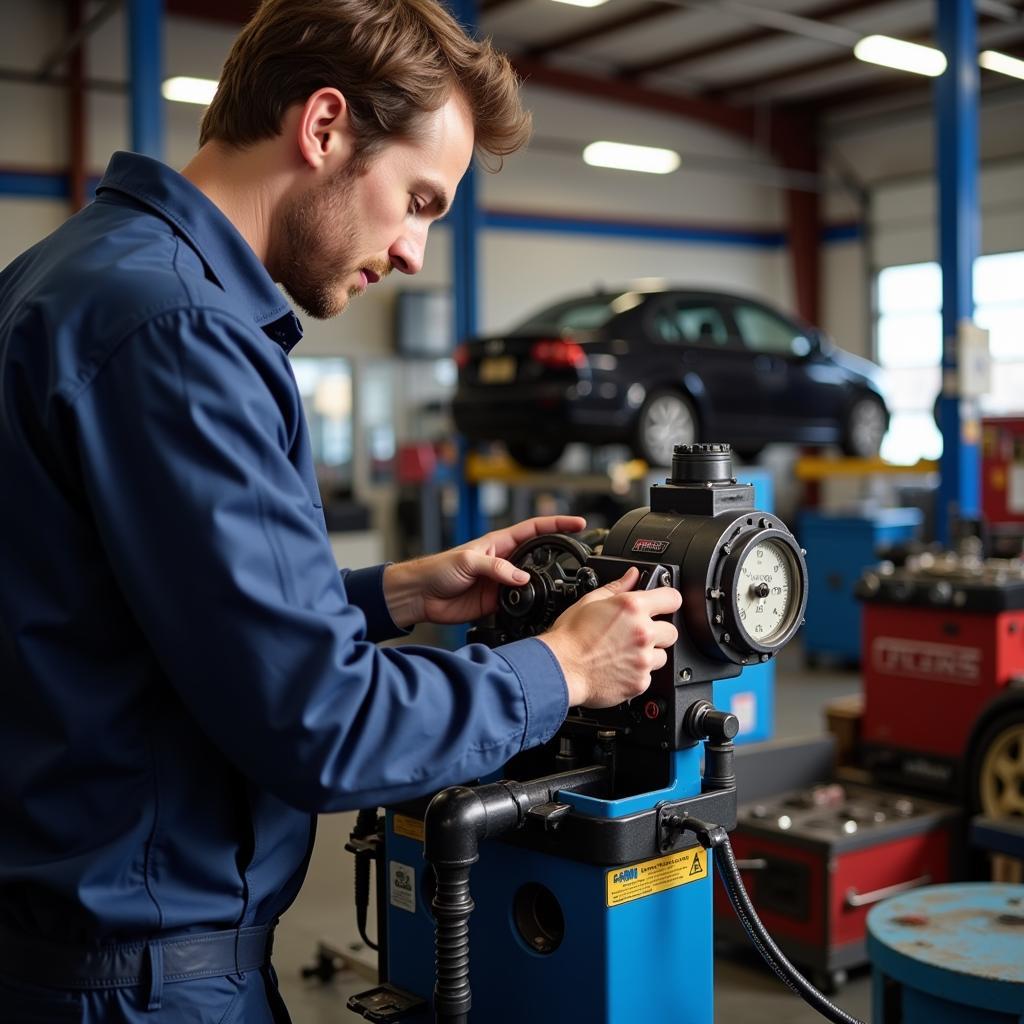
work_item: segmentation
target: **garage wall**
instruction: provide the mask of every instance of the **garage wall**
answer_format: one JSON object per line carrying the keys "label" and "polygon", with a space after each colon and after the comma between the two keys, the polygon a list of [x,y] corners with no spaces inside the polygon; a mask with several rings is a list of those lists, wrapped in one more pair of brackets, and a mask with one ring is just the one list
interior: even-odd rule
{"label": "garage wall", "polygon": [[[911,111],[882,111],[864,120],[833,123],[826,152],[840,165],[855,175],[871,193],[869,263],[876,271],[887,266],[938,260],[937,183],[935,176],[935,135],[930,105]],[[999,83],[995,91],[984,95],[979,120],[980,181],[980,252],[984,254],[1024,249],[1024,144],[1019,126],[1024,122],[1024,88]],[[867,354],[871,354],[871,309],[862,297],[867,295],[864,248],[861,240],[829,245],[825,251],[823,277],[825,326],[845,345],[856,351],[853,339],[862,339]],[[826,204],[826,219],[832,223],[846,219],[850,211],[846,198],[834,194]]]}
{"label": "garage wall", "polygon": [[[732,287],[787,304],[790,298],[786,253],[779,242],[743,241],[744,236],[781,229],[780,198],[778,191],[724,171],[684,170],[666,178],[586,167],[578,153],[587,142],[602,138],[675,147],[684,154],[735,162],[738,175],[750,159],[764,160],[751,146],[710,128],[544,89],[527,88],[525,98],[535,113],[535,139],[528,151],[508,159],[501,174],[479,173],[480,205],[504,212],[627,220],[643,226],[722,228],[730,237],[726,244],[588,235],[489,229],[482,236],[481,327],[500,330],[524,311],[575,288],[651,276]],[[0,83],[0,168],[59,173],[65,167],[67,126],[63,89]],[[425,270],[416,280],[394,278],[373,290],[334,324],[308,323],[304,353],[380,353],[390,333],[394,289],[444,284],[450,277],[450,249],[445,226],[435,227]],[[0,49],[0,67],[34,69],[65,33],[63,5],[51,1],[7,0]],[[188,19],[167,18],[165,36],[165,73],[215,77],[237,29]],[[0,259],[6,261],[61,222],[67,208],[60,200],[0,197],[0,214],[6,227],[0,238]],[[88,98],[88,164],[91,173],[100,174],[112,150],[125,147],[128,108],[125,96],[94,92]],[[125,60],[122,19],[119,14],[102,25],[89,40],[86,73],[112,80],[124,76]],[[166,103],[166,161],[180,167],[193,154],[201,108]]]}

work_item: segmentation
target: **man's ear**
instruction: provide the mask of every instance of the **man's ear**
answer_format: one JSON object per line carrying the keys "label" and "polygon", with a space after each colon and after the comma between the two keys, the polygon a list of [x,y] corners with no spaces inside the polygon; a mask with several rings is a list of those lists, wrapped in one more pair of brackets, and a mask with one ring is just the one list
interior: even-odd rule
{"label": "man's ear", "polygon": [[312,169],[333,171],[349,161],[355,150],[346,100],[339,90],[325,86],[309,96],[301,110],[297,127],[297,141],[302,161]]}

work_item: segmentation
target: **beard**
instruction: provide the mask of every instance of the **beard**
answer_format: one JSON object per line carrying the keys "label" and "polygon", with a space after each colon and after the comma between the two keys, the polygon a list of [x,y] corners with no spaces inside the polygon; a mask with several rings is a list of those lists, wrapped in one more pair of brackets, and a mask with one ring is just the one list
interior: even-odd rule
{"label": "beard", "polygon": [[279,213],[275,241],[267,262],[268,270],[275,281],[280,283],[299,307],[314,319],[328,319],[341,313],[347,306],[350,298],[361,291],[356,285],[342,291],[340,283],[365,266],[383,277],[391,268],[380,261],[358,256],[358,240],[343,235],[344,225],[354,223],[355,200],[352,185],[357,172],[345,166],[327,180],[302,196],[293,196]]}

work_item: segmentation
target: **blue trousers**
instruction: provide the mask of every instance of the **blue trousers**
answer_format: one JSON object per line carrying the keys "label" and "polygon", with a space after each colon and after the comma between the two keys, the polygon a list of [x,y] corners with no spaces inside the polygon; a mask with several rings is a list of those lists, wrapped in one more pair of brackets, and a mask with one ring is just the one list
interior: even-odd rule
{"label": "blue trousers", "polygon": [[164,984],[159,1009],[147,1010],[147,994],[140,987],[82,991],[56,990],[27,985],[3,976],[0,963],[0,1024],[290,1024],[290,1018],[278,991],[276,975],[271,967],[244,973]]}

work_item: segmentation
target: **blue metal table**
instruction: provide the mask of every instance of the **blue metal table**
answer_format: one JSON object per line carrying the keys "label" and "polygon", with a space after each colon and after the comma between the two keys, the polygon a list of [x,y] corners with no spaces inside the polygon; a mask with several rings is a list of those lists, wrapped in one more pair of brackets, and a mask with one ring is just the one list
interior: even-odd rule
{"label": "blue metal table", "polygon": [[1024,886],[982,882],[927,886],[882,902],[867,916],[868,952],[873,970],[873,1024],[1024,1024]]}

